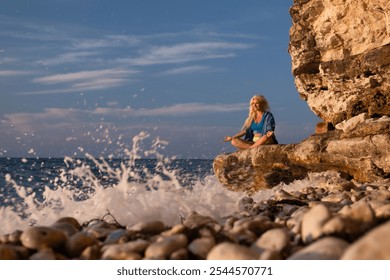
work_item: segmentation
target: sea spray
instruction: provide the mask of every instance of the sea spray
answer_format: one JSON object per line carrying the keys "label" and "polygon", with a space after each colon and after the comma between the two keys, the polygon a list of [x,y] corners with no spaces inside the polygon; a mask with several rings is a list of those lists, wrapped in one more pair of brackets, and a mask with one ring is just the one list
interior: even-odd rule
{"label": "sea spray", "polygon": [[[150,136],[146,133],[142,133],[133,138],[133,145],[131,150],[123,150],[126,156],[118,162],[103,158],[96,158],[87,153],[83,159],[67,157],[63,159],[65,166],[57,169],[58,174],[46,185],[39,187],[39,193],[18,183],[12,179],[10,174],[6,175],[7,187],[15,190],[13,199],[20,202],[11,205],[3,206],[0,211],[3,225],[0,233],[8,233],[18,229],[22,230],[29,225],[49,225],[64,216],[71,216],[83,222],[102,217],[109,212],[120,224],[129,225],[142,221],[160,220],[169,225],[179,223],[182,217],[193,211],[212,216],[219,219],[229,214],[238,200],[243,194],[226,191],[212,175],[197,178],[193,176],[191,181],[182,177],[180,168],[171,164],[175,159],[164,157],[160,150],[164,150],[167,142],[157,138],[153,142],[150,150],[144,151],[140,148],[141,142]],[[153,160],[142,161],[146,157],[153,157]]]}
{"label": "sea spray", "polygon": [[[204,176],[198,176],[193,161],[178,161],[173,158],[165,158],[161,152],[168,143],[158,138],[153,141],[150,150],[143,151],[140,147],[142,142],[150,136],[146,133],[142,133],[133,138],[133,145],[131,150],[123,149],[124,157],[118,160],[111,158],[96,158],[89,154],[85,154],[85,159],[67,157],[63,158],[63,166],[58,166],[52,170],[47,170],[52,177],[48,178],[48,174],[40,174],[36,172],[32,175],[35,179],[43,175],[46,183],[41,186],[25,186],[16,181],[10,174],[4,175],[9,197],[2,200],[7,202],[0,209],[1,226],[0,234],[10,233],[17,229],[23,230],[30,225],[50,225],[61,217],[68,216],[76,218],[81,223],[100,218],[109,213],[122,225],[129,226],[142,221],[152,221],[159,220],[168,226],[180,223],[181,219],[193,211],[220,221],[238,211],[237,204],[246,194],[229,191],[223,187],[211,171]],[[339,176],[336,172],[312,173],[305,180],[298,180],[290,184],[281,184],[269,190],[261,190],[252,197],[258,202],[269,199],[277,191],[281,189],[292,191],[324,183]],[[181,172],[186,167],[192,172],[191,179],[186,178],[189,172]],[[31,161],[34,166],[38,165],[37,160],[23,160],[23,165]],[[41,162],[39,166],[49,168],[50,164]],[[145,157],[154,157],[146,160]]]}

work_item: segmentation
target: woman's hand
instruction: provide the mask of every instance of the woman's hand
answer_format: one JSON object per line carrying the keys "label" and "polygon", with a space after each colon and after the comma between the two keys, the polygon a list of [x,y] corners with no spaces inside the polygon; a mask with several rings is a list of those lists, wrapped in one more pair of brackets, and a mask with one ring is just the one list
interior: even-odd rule
{"label": "woman's hand", "polygon": [[228,142],[232,140],[234,138],[230,136],[225,136],[223,140],[224,142]]}

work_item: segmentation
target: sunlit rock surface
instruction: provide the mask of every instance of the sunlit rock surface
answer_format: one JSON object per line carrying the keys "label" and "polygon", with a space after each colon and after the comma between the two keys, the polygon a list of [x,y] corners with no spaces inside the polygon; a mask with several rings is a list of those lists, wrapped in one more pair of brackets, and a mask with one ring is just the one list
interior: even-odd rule
{"label": "sunlit rock surface", "polygon": [[335,124],[362,113],[367,113],[369,117],[388,115],[390,111],[390,86],[389,82],[390,72],[390,2],[386,0],[295,0],[290,12],[292,19],[292,26],[290,30],[290,39],[289,50],[292,60],[292,70],[298,92],[307,102],[312,111],[325,121]]}

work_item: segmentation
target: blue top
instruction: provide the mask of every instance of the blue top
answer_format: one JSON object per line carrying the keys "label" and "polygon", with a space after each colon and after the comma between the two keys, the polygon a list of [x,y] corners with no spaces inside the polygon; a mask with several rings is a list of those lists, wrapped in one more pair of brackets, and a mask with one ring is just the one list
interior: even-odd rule
{"label": "blue top", "polygon": [[[268,112],[264,112],[262,119],[259,124],[253,121],[251,125],[247,130],[244,139],[248,141],[252,141],[254,136],[254,133],[259,133],[263,136],[264,134],[265,136],[268,131],[274,131],[275,129],[275,120],[273,115],[271,112],[267,111]],[[272,137],[274,143],[277,144],[278,142],[276,139],[275,134],[273,134]]]}
{"label": "blue top", "polygon": [[269,131],[274,131],[275,129],[275,121],[273,116],[272,113],[267,111],[266,113],[265,111],[260,122],[258,123],[257,123],[254,121],[253,120],[250,128],[251,128],[254,134],[259,133],[263,136],[264,135]]}

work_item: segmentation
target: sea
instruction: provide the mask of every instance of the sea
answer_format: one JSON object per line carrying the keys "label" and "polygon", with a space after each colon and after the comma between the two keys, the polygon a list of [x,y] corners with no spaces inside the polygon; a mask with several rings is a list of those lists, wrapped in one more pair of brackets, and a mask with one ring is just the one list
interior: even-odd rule
{"label": "sea", "polygon": [[[229,191],[218,181],[213,171],[213,159],[179,159],[164,156],[158,149],[163,143],[159,142],[146,152],[134,144],[132,150],[126,150],[123,157],[95,157],[89,154],[76,158],[71,157],[53,158],[27,157],[22,158],[4,157],[0,158],[0,234],[6,234],[35,225],[49,225],[62,217],[75,217],[81,224],[94,219],[101,219],[108,215],[125,227],[144,221],[162,221],[168,226],[180,223],[192,210],[220,221],[239,211],[238,202],[247,195],[245,193]],[[338,174],[322,173],[314,173],[304,180],[298,180],[288,185],[281,184],[269,190],[262,190],[252,196],[258,202],[268,199],[278,190],[296,190],[330,180]]]}

